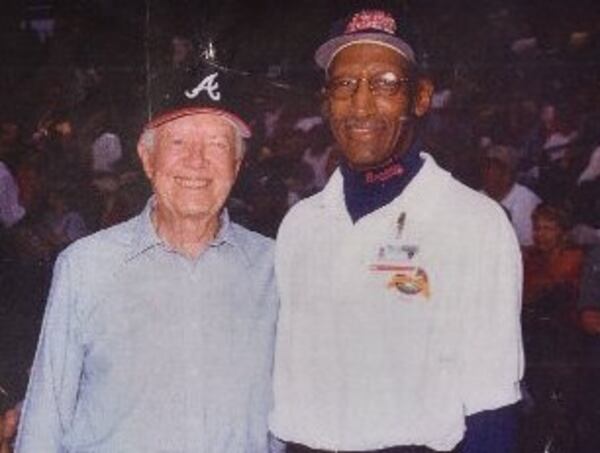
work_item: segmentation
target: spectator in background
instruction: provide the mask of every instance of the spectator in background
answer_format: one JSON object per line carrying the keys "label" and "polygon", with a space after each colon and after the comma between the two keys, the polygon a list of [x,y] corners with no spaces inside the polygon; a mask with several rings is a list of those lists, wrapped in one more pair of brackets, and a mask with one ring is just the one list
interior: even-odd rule
{"label": "spectator in background", "polygon": [[572,312],[578,291],[584,254],[580,248],[574,247],[568,242],[567,238],[571,225],[570,217],[568,211],[563,207],[542,203],[536,207],[532,214],[533,230],[533,245],[524,249],[525,278],[524,283],[524,304],[533,304],[547,296],[554,297],[560,287],[562,295],[568,294],[565,307]]}
{"label": "spectator in background", "polygon": [[46,172],[48,168],[45,164],[45,156],[38,150],[32,147],[25,151],[17,166],[15,178],[19,187],[19,197],[20,201],[30,216],[37,218],[43,207],[47,182]]}
{"label": "spectator in background", "polygon": [[86,175],[85,167],[83,163],[82,154],[79,149],[76,132],[73,123],[67,114],[63,113],[56,118],[49,126],[47,138],[44,148],[46,155],[46,163],[49,165],[48,172],[49,179],[56,181],[66,177],[72,182]]}
{"label": "spectator in background", "polygon": [[314,184],[315,180],[315,175],[312,167],[303,160],[296,163],[287,177],[285,181],[287,189],[287,208],[289,208],[301,200],[315,193],[316,192]]}
{"label": "spectator in background", "polygon": [[284,106],[277,102],[271,99],[268,99],[261,119],[264,132],[264,138],[267,142],[273,139],[278,131],[279,123],[284,113]]}
{"label": "spectator in background", "polygon": [[590,155],[587,165],[577,178],[577,184],[580,185],[586,182],[591,182],[597,180],[600,176],[600,145],[594,149]]}
{"label": "spectator in background", "polygon": [[19,201],[19,192],[17,184],[9,168],[2,160],[2,155],[0,155],[0,226],[4,228],[10,228],[19,222],[25,215],[26,211]]}
{"label": "spectator in background", "polygon": [[577,216],[577,224],[571,232],[571,236],[576,243],[586,246],[591,245],[600,244],[600,147],[596,147],[590,155],[587,165],[578,178],[577,184],[574,190],[572,198]]}
{"label": "spectator in background", "polygon": [[507,146],[493,145],[485,149],[485,156],[482,168],[482,174],[483,192],[498,202],[507,210],[521,246],[528,246],[533,243],[532,232],[532,212],[541,201],[539,197],[527,187],[516,182],[516,171],[518,164],[518,159],[515,149]]}
{"label": "spectator in background", "polygon": [[583,380],[582,397],[582,406],[584,410],[584,424],[586,428],[584,432],[584,447],[580,453],[597,453],[600,449],[600,432],[598,428],[600,424],[600,245],[589,250],[584,264],[580,295],[578,302],[581,326],[586,335],[584,360],[585,366],[585,375]]}
{"label": "spectator in background", "polygon": [[3,160],[9,167],[13,173],[23,153],[20,134],[20,128],[16,121],[8,119],[0,122],[0,155],[3,156]]}
{"label": "spectator in background", "polygon": [[584,265],[580,296],[578,300],[578,307],[580,311],[581,323],[583,330],[588,334],[600,338],[600,246],[596,246],[590,250],[586,257]]}
{"label": "spectator in background", "polygon": [[50,190],[47,200],[48,208],[43,222],[46,229],[46,238],[50,243],[55,252],[59,252],[66,246],[72,242],[86,235],[88,230],[82,217],[78,212],[74,210],[69,199],[72,196],[66,188],[58,188]]}
{"label": "spectator in background", "polygon": [[95,206],[96,210],[93,216],[93,222],[99,228],[103,229],[124,221],[132,215],[135,210],[129,210],[121,190],[121,185],[119,177],[110,173],[97,175],[92,182],[94,197],[96,201]]}
{"label": "spectator in background", "polygon": [[266,172],[261,175],[256,175],[253,182],[249,188],[250,195],[252,199],[252,203],[247,214],[245,223],[251,230],[256,231],[268,237],[275,238],[279,226],[281,221],[288,209],[288,188],[283,180],[276,174]]}
{"label": "spectator in background", "polygon": [[[24,218],[26,213],[25,209],[21,204],[19,198],[19,188],[13,173],[9,164],[18,136],[18,128],[15,124],[8,122],[2,122],[0,132],[0,242],[10,241],[2,231],[11,228]],[[11,244],[4,244],[1,248],[3,249]]]}
{"label": "spectator in background", "polygon": [[44,263],[50,268],[55,257],[64,247],[87,234],[88,230],[82,217],[73,206],[72,201],[74,188],[69,191],[64,188],[51,188],[47,194],[42,208],[38,211],[36,216],[29,216],[20,225],[19,229],[14,236],[18,251],[19,260],[22,266],[29,265],[35,268]]}
{"label": "spectator in background", "polygon": [[114,165],[119,162],[123,155],[121,143],[119,136],[110,130],[105,130],[93,141],[91,152],[91,170],[95,173],[109,173],[114,171]]}
{"label": "spectator in background", "polygon": [[326,169],[330,154],[332,150],[331,141],[331,137],[326,128],[322,123],[316,123],[305,132],[309,135],[309,146],[304,151],[302,155],[302,162],[310,166],[312,170],[312,180],[308,187],[304,188],[305,192],[312,193],[321,190],[326,184],[329,177]]}
{"label": "spectator in background", "polygon": [[539,111],[538,121],[524,139],[525,157],[525,164],[527,169],[533,166],[537,166],[541,158],[543,147],[551,135],[562,129],[561,123],[558,118],[556,106],[552,103],[544,102]]}
{"label": "spectator in background", "polygon": [[542,162],[546,162],[550,164],[564,165],[564,161],[568,158],[569,146],[577,136],[577,132],[571,130],[566,129],[554,132],[545,140],[543,147]]}
{"label": "spectator in background", "polygon": [[581,169],[577,167],[577,160],[576,147],[573,141],[576,137],[575,133],[567,135],[559,133],[555,133],[548,140],[544,147],[544,152],[540,161],[539,174],[539,179],[536,185],[536,189],[543,199],[546,201],[560,204],[565,202],[569,199],[576,184]]}
{"label": "spectator in background", "polygon": [[[525,385],[534,402],[534,410],[525,420],[523,452],[541,452],[543,447],[552,438],[573,438],[574,432],[569,435],[565,432],[549,432],[544,420],[559,409],[574,425],[578,415],[577,402],[577,386],[581,356],[581,337],[577,328],[576,304],[580,283],[583,255],[582,250],[569,244],[567,237],[571,224],[567,209],[543,203],[533,211],[533,245],[524,249],[524,277],[523,334],[526,359]],[[557,401],[553,395],[561,395]]]}

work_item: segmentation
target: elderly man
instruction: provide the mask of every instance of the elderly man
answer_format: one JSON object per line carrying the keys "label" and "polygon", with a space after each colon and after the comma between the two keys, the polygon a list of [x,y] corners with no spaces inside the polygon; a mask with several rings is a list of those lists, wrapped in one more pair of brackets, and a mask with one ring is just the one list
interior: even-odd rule
{"label": "elderly man", "polygon": [[498,202],[505,208],[509,215],[519,242],[521,246],[533,246],[533,233],[532,214],[536,207],[541,203],[541,199],[529,188],[516,182],[517,156],[517,151],[513,148],[501,145],[492,145],[485,152],[485,157],[481,171],[484,193]]}
{"label": "elderly man", "polygon": [[269,422],[274,435],[287,442],[287,452],[367,451],[404,452],[449,451],[462,441],[462,452],[505,453],[513,451],[515,436],[515,404],[520,398],[519,384],[523,366],[519,318],[522,273],[519,247],[511,226],[500,205],[462,185],[436,164],[419,140],[418,121],[429,109],[433,85],[420,75],[413,48],[392,16],[382,11],[362,11],[353,15],[344,27],[316,51],[316,63],[325,70],[324,109],[342,153],[343,161],[322,192],[295,205],[285,218],[279,231],[276,252],[276,271],[281,302],[277,334],[274,377],[275,405]]}
{"label": "elderly man", "polygon": [[228,95],[222,74],[212,69],[185,91],[185,98],[196,101],[157,115],[145,128],[138,143],[138,154],[155,193],[140,216],[76,242],[58,257],[40,339],[23,410],[16,447],[18,453],[88,452],[101,453],[177,452],[262,453],[267,450],[267,414],[270,407],[272,355],[277,304],[272,265],[272,241],[232,223],[223,207],[238,173],[244,150],[244,139],[251,135],[247,125],[226,106]]}

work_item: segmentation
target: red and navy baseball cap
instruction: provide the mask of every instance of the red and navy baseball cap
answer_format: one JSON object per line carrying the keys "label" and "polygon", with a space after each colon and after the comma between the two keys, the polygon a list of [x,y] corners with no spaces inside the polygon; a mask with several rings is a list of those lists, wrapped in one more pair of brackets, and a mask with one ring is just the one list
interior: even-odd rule
{"label": "red and navy baseball cap", "polygon": [[325,70],[327,70],[334,57],[343,49],[352,45],[362,43],[373,43],[387,47],[397,52],[411,63],[416,63],[416,56],[413,47],[410,43],[411,39],[409,27],[403,23],[399,26],[397,20],[392,13],[382,10],[369,9],[356,12],[342,21],[338,21],[332,28],[329,39],[318,48],[315,54],[315,60],[318,66]]}
{"label": "red and navy baseball cap", "polygon": [[149,119],[144,128],[151,129],[185,116],[200,114],[211,114],[221,116],[232,124],[239,132],[242,137],[251,138],[251,130],[247,123],[242,118],[240,112],[244,103],[241,92],[236,89],[239,84],[238,75],[231,72],[211,61],[200,58],[194,63],[185,68],[175,71],[166,71],[160,75],[156,75],[150,80],[149,101]]}

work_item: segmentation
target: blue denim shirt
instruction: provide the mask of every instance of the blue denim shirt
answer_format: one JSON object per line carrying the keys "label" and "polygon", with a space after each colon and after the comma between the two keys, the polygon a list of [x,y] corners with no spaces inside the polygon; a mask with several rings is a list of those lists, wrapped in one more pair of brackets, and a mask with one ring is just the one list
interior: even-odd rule
{"label": "blue denim shirt", "polygon": [[197,259],[189,259],[169,248],[157,235],[150,219],[151,202],[142,214],[124,223],[77,241],[60,255],[57,261],[43,325],[24,406],[16,447],[18,453],[52,453],[56,452],[101,453],[267,452],[267,417],[271,404],[271,377],[275,328],[278,305],[273,276],[272,241],[230,222],[226,212],[222,215],[220,230],[216,238]]}

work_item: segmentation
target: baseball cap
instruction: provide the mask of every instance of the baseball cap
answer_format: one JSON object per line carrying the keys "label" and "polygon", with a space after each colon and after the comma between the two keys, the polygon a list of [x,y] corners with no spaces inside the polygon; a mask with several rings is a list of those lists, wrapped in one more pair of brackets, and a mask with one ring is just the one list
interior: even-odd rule
{"label": "baseball cap", "polygon": [[213,62],[204,59],[200,59],[183,69],[168,71],[156,75],[150,80],[149,113],[149,120],[144,128],[148,130],[182,117],[199,114],[211,114],[220,116],[231,123],[239,132],[242,137],[247,138],[251,137],[251,129],[239,113],[242,103],[241,94],[236,88],[236,75]]}
{"label": "baseball cap", "polygon": [[362,43],[372,43],[381,45],[396,51],[411,63],[416,63],[415,51],[410,43],[409,35],[410,31],[404,23],[399,28],[397,19],[389,12],[383,10],[369,9],[359,11],[351,15],[342,21],[338,21],[332,28],[329,39],[318,48],[315,54],[315,61],[319,67],[327,70],[331,62],[338,52],[351,45]]}

